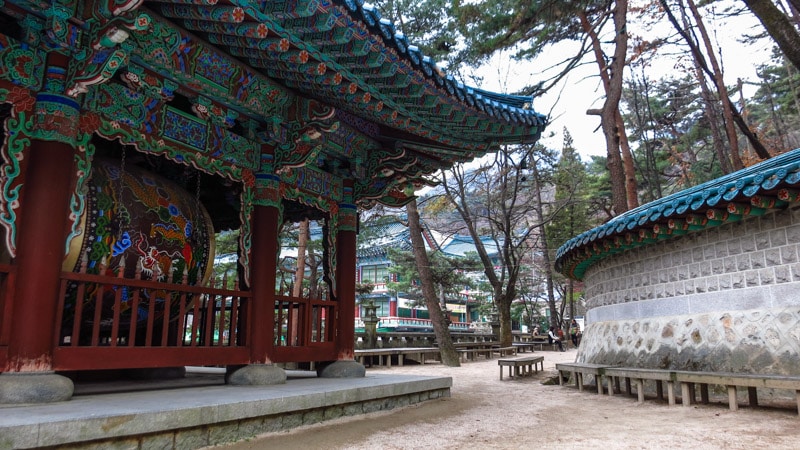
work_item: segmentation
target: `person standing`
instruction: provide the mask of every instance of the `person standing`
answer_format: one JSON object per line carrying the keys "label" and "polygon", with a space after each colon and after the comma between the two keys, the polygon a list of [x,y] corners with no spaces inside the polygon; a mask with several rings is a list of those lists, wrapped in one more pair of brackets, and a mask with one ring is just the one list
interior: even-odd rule
{"label": "person standing", "polygon": [[549,340],[551,344],[556,343],[558,346],[560,351],[563,352],[565,351],[560,338],[557,335],[557,333],[554,326],[551,326],[548,332],[548,334]]}
{"label": "person standing", "polygon": [[576,320],[572,319],[570,326],[569,335],[570,333],[571,340],[575,348],[579,347],[578,346],[578,340],[580,336],[580,327]]}

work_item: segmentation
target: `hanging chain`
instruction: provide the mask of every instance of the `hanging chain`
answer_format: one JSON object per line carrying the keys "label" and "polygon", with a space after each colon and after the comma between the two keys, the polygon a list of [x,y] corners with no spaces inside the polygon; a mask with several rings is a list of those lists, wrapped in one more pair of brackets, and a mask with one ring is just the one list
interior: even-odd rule
{"label": "hanging chain", "polygon": [[[202,210],[201,209],[200,195],[201,189],[201,172],[197,171],[196,183],[195,198],[195,206],[196,210],[195,212],[196,216],[195,221],[199,223],[201,219],[201,214]],[[196,223],[195,226],[195,234],[198,228]]]}
{"label": "hanging chain", "polygon": [[126,146],[122,146],[118,184],[117,205],[118,233],[118,240],[122,237],[124,221],[123,218],[123,210],[122,197],[124,185],[124,177],[126,169]]}

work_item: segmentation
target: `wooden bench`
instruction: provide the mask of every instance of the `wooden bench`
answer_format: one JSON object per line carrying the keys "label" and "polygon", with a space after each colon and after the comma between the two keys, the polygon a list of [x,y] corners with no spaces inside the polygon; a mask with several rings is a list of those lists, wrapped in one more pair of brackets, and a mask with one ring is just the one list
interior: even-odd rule
{"label": "wooden bench", "polygon": [[534,357],[526,357],[511,359],[499,359],[498,363],[500,370],[500,380],[503,380],[503,367],[508,366],[508,377],[516,377],[530,375],[539,371],[539,365],[543,371],[543,356],[536,356]]}
{"label": "wooden bench", "polygon": [[494,353],[498,353],[499,356],[516,355],[517,353],[517,348],[514,346],[505,347],[501,347],[497,346],[492,348],[493,352]]}
{"label": "wooden bench", "polygon": [[608,391],[609,395],[614,395],[615,388],[618,393],[620,389],[619,379],[625,379],[626,385],[626,391],[630,396],[631,392],[631,379],[636,386],[638,400],[639,404],[644,402],[644,380],[655,380],[656,384],[657,395],[659,399],[663,399],[663,382],[667,385],[668,405],[675,405],[674,377],[672,371],[660,369],[632,368],[609,367],[605,369],[604,373],[608,380]]}
{"label": "wooden bench", "polygon": [[529,351],[534,353],[534,348],[537,344],[530,342],[515,342],[511,344],[516,350],[517,353],[521,353]]}
{"label": "wooden bench", "polygon": [[491,359],[492,353],[496,350],[491,347],[478,347],[476,348],[471,348],[457,349],[457,352],[460,354],[462,362],[470,360],[474,361],[478,355],[483,354],[487,359]]}
{"label": "wooden bench", "polygon": [[538,337],[533,339],[528,343],[534,346],[538,346],[539,350],[542,351],[547,348],[554,351],[558,348],[556,342],[550,342],[548,338],[542,338]]}
{"label": "wooden bench", "polygon": [[420,364],[425,364],[428,355],[440,355],[440,349],[433,347],[407,347],[403,348],[390,348],[372,349],[354,350],[355,356],[362,365],[366,363],[366,359],[377,356],[378,360],[378,366],[382,366],[384,361],[387,367],[391,367],[392,363],[392,356],[397,356],[398,363],[399,367],[404,365],[404,357],[411,355],[417,356],[419,360]]}
{"label": "wooden bench", "polygon": [[[583,391],[583,377],[585,374],[594,375],[596,380],[598,394],[603,394],[603,388],[602,379],[606,369],[613,366],[599,364],[585,363],[560,363],[555,365],[558,372],[559,385],[564,385],[564,373],[567,373],[567,381],[573,373],[575,376],[575,382],[580,392]],[[609,386],[610,390],[613,387]]]}
{"label": "wooden bench", "polygon": [[674,371],[673,374],[675,382],[680,383],[683,406],[688,406],[695,402],[695,384],[700,385],[701,403],[708,403],[708,385],[714,385],[727,386],[729,408],[733,411],[738,410],[737,387],[747,387],[750,406],[758,406],[757,388],[786,389],[795,391],[795,400],[797,404],[798,414],[800,414],[800,377],[762,374],[750,374],[719,372],[708,372]]}

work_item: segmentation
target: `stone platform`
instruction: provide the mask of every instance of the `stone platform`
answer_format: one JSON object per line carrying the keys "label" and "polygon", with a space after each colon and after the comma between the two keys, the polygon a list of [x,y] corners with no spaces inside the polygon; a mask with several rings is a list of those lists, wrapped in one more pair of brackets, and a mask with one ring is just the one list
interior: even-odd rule
{"label": "stone platform", "polygon": [[222,375],[211,371],[190,372],[185,379],[145,383],[117,382],[76,385],[76,394],[70,401],[44,405],[0,407],[0,449],[18,449],[56,446],[60,448],[193,449],[245,439],[264,433],[284,430],[340,417],[379,411],[449,396],[452,378],[385,374],[368,374],[363,378],[316,378],[312,372],[287,371],[287,384],[255,387],[223,385]]}

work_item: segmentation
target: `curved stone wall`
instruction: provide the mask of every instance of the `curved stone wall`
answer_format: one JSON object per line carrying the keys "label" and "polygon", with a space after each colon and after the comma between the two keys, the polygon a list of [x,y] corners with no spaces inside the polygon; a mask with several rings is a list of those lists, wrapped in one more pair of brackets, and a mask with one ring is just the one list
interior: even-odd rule
{"label": "curved stone wall", "polygon": [[587,269],[585,279],[587,303],[586,326],[577,361],[641,367],[649,367],[800,375],[800,207],[794,207],[682,236],[606,258]]}

